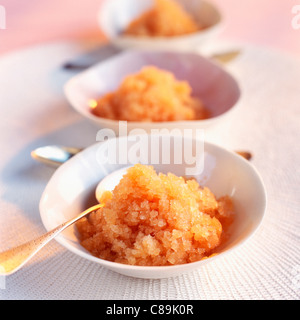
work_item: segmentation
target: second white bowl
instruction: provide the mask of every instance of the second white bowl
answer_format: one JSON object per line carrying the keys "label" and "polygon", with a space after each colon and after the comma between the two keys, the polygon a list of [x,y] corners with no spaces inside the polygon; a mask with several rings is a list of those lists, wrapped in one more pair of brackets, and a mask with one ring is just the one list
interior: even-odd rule
{"label": "second white bowl", "polygon": [[70,79],[66,84],[64,88],[66,97],[75,110],[94,123],[100,128],[105,128],[110,129],[118,135],[123,135],[119,130],[119,121],[98,117],[92,114],[89,105],[90,100],[96,100],[109,92],[117,90],[122,80],[127,76],[134,73],[139,72],[142,67],[150,65],[172,72],[178,80],[184,80],[188,82],[192,89],[192,95],[201,99],[213,117],[204,120],[200,120],[157,122],[127,122],[127,130],[141,129],[150,134],[152,129],[177,129],[181,130],[188,129],[208,129],[220,125],[237,106],[240,99],[241,93],[238,83],[232,76],[219,65],[200,55],[192,53],[139,51],[136,50],[124,52],[94,66]]}
{"label": "second white bowl", "polygon": [[98,16],[99,26],[111,43],[120,48],[125,49],[136,48],[140,49],[157,50],[195,51],[196,48],[201,46],[209,39],[217,35],[222,28],[222,16],[216,7],[212,4],[208,2],[200,0],[174,0],[181,4],[200,24],[205,26],[205,28],[195,33],[181,36],[167,37],[142,37],[122,35],[123,31],[131,21],[153,6],[153,0],[103,0]]}

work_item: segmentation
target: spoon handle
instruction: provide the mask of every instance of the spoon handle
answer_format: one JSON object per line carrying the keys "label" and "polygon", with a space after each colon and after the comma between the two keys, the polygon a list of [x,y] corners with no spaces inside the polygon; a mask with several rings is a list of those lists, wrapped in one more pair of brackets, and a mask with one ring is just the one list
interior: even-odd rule
{"label": "spoon handle", "polygon": [[52,230],[37,238],[28,242],[8,250],[0,253],[0,275],[8,275],[16,271],[20,268],[32,257],[51,240],[61,232],[68,227],[83,217],[96,210],[104,206],[103,204],[98,204],[86,210],[79,215],[72,219],[58,226]]}
{"label": "spoon handle", "polygon": [[[57,168],[72,157],[83,150],[84,149],[61,146],[57,146],[53,145],[55,146],[46,146],[38,148],[32,151],[31,154],[32,158],[36,160],[37,161],[55,168]],[[236,153],[248,160],[251,160],[252,156],[251,152],[245,151],[236,151]]]}
{"label": "spoon handle", "polygon": [[[207,57],[218,62],[224,64],[228,63],[236,58],[241,52],[240,50],[229,50],[231,51],[227,51],[213,54]],[[89,63],[80,62],[72,61],[67,62],[63,65],[63,69],[73,71],[81,71],[87,69],[91,67],[97,63],[104,60],[104,57],[101,58],[97,57],[97,60],[95,60]],[[114,53],[109,56],[111,57],[117,53],[120,53],[118,52],[112,52]]]}

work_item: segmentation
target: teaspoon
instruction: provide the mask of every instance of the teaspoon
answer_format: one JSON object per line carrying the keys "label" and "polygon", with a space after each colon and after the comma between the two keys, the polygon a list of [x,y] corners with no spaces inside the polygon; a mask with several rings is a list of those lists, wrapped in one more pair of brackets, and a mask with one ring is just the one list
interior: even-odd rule
{"label": "teaspoon", "polygon": [[[33,159],[37,160],[37,161],[57,168],[72,157],[84,149],[79,148],[69,147],[54,145],[50,145],[48,146],[44,146],[36,149],[31,152],[31,155]],[[238,154],[247,160],[251,160],[252,156],[251,152],[245,151],[236,151],[237,155]]]}
{"label": "teaspoon", "polygon": [[98,204],[84,211],[80,214],[74,218],[60,225],[52,230],[37,238],[28,242],[0,253],[0,275],[9,275],[17,271],[41,249],[51,240],[68,227],[73,224],[80,219],[104,206],[104,204]]}

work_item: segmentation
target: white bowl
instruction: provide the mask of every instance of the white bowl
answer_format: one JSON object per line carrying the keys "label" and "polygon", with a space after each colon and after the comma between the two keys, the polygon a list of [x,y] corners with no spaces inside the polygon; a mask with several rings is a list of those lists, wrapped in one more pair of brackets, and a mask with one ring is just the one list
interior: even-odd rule
{"label": "white bowl", "polygon": [[131,21],[153,6],[153,0],[103,0],[98,16],[99,26],[111,43],[120,48],[125,49],[134,48],[152,50],[166,50],[195,51],[196,47],[201,47],[206,41],[219,33],[222,26],[222,18],[220,13],[214,5],[208,2],[200,0],[174,0],[181,4],[185,8],[187,12],[191,13],[199,23],[205,26],[206,28],[195,33],[183,36],[167,37],[141,37],[122,35],[123,31]]}
{"label": "white bowl", "polygon": [[237,107],[241,94],[237,81],[219,65],[198,54],[190,53],[166,52],[156,52],[138,51],[137,50],[124,52],[96,65],[70,79],[66,84],[64,88],[66,97],[75,110],[94,123],[100,128],[105,128],[113,130],[118,135],[123,135],[119,130],[119,121],[107,119],[95,116],[91,113],[88,101],[92,99],[97,99],[109,92],[117,90],[123,78],[130,74],[138,72],[143,66],[152,65],[165,70],[172,72],[178,80],[186,80],[192,88],[194,96],[199,97],[210,111],[212,115],[210,119],[191,121],[147,122],[127,122],[127,130],[142,129],[147,133],[151,133],[151,129],[178,129],[182,130],[187,128],[194,129],[205,129],[212,128],[219,125]]}
{"label": "white bowl", "polygon": [[[201,185],[208,186],[217,197],[228,195],[233,198],[236,214],[235,221],[233,225],[230,238],[224,247],[220,248],[218,255],[204,260],[192,263],[172,266],[151,267],[145,266],[132,266],[103,260],[93,256],[81,246],[76,235],[76,227],[71,226],[56,238],[59,243],[69,250],[81,257],[94,262],[113,271],[129,276],[143,278],[165,278],[188,272],[200,267],[205,264],[216,260],[240,246],[245,240],[249,239],[257,229],[263,218],[266,207],[266,193],[262,180],[254,167],[240,156],[216,145],[202,142],[205,150],[201,151],[200,159],[203,155],[204,166],[201,173],[194,175]],[[42,221],[46,229],[50,230],[65,221],[77,215],[85,209],[96,203],[95,191],[99,182],[110,173],[139,161],[138,157],[122,164],[114,163],[101,163],[100,159],[107,148],[115,143],[119,146],[125,147],[128,151],[135,147],[137,140],[127,137],[118,137],[89,147],[61,166],[53,175],[43,193],[40,203],[40,212]],[[185,162],[191,164],[176,164],[171,156],[170,164],[152,164],[158,172],[172,172],[180,177],[186,175],[186,169],[192,165],[191,157],[186,157]],[[192,145],[191,151],[195,154],[195,149],[199,147],[199,140],[189,137],[175,136],[169,136],[170,140],[170,155],[178,151],[178,145],[183,142]],[[147,145],[150,156],[156,156],[162,149],[162,138],[156,140],[157,136],[145,135],[143,146]],[[144,162],[151,164],[151,160]]]}

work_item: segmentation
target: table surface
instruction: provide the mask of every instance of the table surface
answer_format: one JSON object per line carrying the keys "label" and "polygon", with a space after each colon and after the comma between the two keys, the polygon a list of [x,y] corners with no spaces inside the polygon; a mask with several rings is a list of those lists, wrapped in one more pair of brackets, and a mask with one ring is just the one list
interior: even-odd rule
{"label": "table surface", "polygon": [[[291,11],[285,1],[268,1],[243,1],[243,6],[233,5],[236,1],[214,1],[222,5],[227,15],[233,17],[224,33],[223,41],[228,39],[254,43],[255,45],[245,44],[242,54],[226,67],[239,81],[244,93],[238,111],[235,115],[234,125],[227,133],[227,147],[234,149],[249,149],[255,154],[252,163],[262,175],[268,194],[268,207],[263,224],[253,238],[236,251],[189,274],[168,279],[156,280],[132,279],[104,269],[75,255],[53,241],[20,271],[8,277],[0,278],[0,299],[16,299],[300,299],[299,206],[300,155],[299,138],[299,94],[300,60],[296,57],[299,52],[299,42],[294,41],[300,33],[286,24]],[[1,156],[0,161],[0,251],[38,236],[45,231],[39,215],[38,201],[54,169],[35,163],[30,156],[30,151],[39,146],[49,144],[84,146],[94,143],[97,130],[70,108],[63,94],[62,85],[73,75],[60,69],[60,65],[72,56],[76,57],[82,52],[81,41],[102,41],[92,18],[99,1],[85,1],[87,11],[82,18],[79,2],[72,6],[70,1],[64,1],[64,5],[69,4],[72,9],[66,18],[64,8],[59,6],[57,1],[27,1],[27,7],[10,0],[6,7],[8,14],[7,30],[0,30],[2,52],[6,53],[0,59],[0,133]],[[276,15],[282,32],[276,31],[276,37],[261,33],[256,28],[259,21],[271,30],[276,24]],[[241,13],[259,3],[270,10],[262,14],[241,17]],[[50,29],[50,13],[57,10],[55,25]],[[234,21],[244,27],[238,28],[233,25]],[[44,33],[40,31],[39,25],[44,25]],[[268,45],[282,50],[267,49]],[[263,15],[269,22],[262,21]],[[240,9],[238,16],[233,13]]]}

